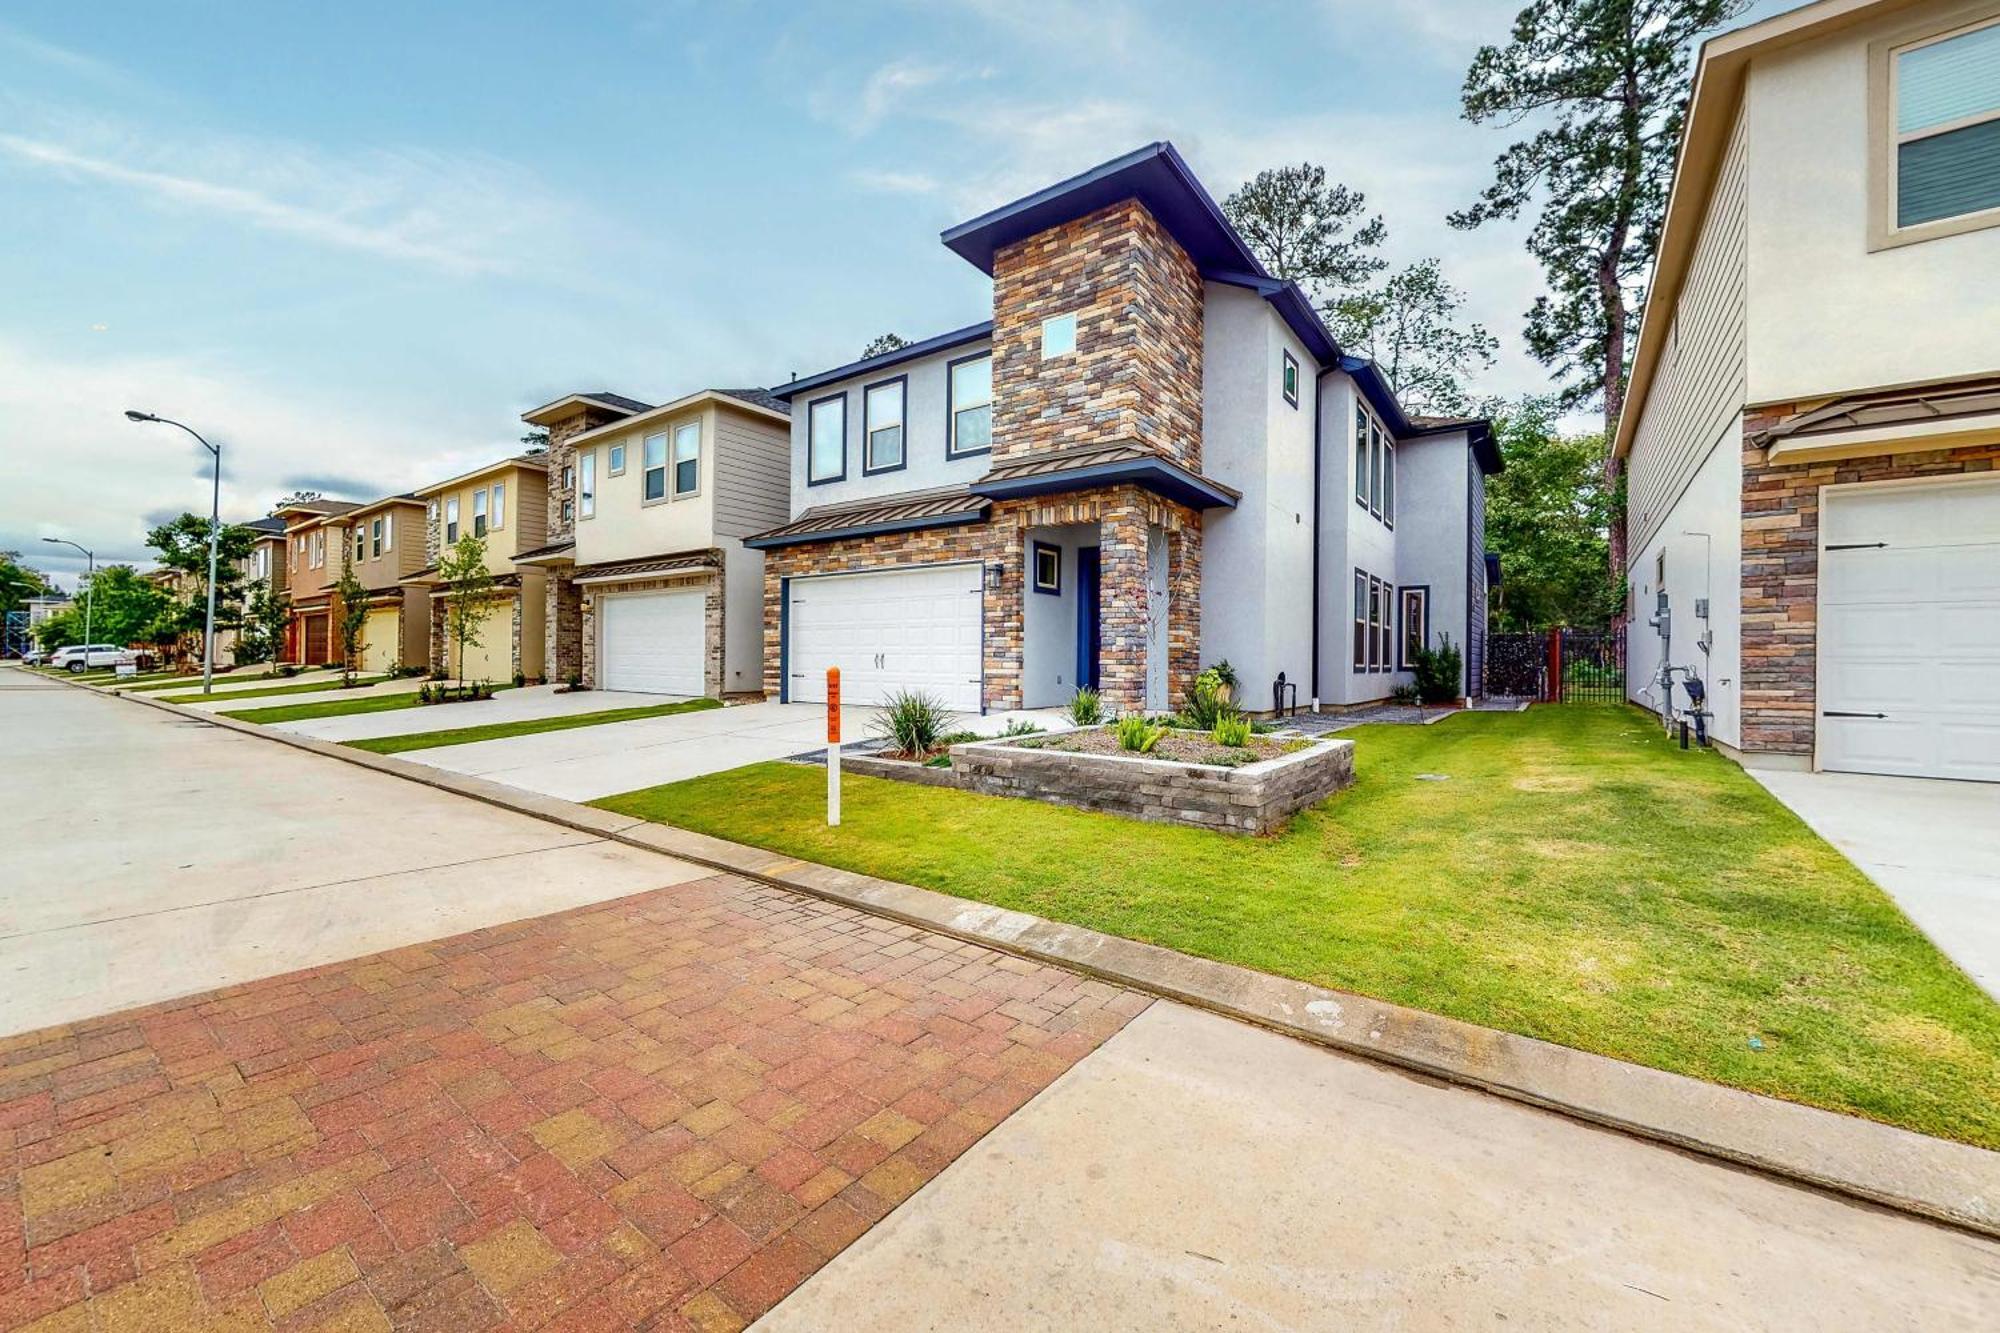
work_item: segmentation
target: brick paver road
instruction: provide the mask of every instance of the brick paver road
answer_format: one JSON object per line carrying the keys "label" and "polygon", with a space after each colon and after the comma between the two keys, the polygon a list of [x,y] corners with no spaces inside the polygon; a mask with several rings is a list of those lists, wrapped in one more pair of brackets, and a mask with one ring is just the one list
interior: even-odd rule
{"label": "brick paver road", "polygon": [[1147,1004],[1117,988],[725,875],[624,899],[0,1041],[0,1329],[153,1331],[200,1328],[736,1328],[759,1315]]}

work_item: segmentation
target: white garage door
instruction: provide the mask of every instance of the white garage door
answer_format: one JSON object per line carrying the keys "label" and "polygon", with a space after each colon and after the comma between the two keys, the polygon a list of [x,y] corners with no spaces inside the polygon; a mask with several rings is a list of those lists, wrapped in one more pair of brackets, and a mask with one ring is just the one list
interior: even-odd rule
{"label": "white garage door", "polygon": [[698,589],[602,596],[598,603],[601,687],[606,689],[691,696],[704,694],[705,618],[705,590]]}
{"label": "white garage door", "polygon": [[1820,577],[1818,739],[1821,768],[1846,771],[2000,781],[2000,478],[1826,492]]}
{"label": "white garage door", "polygon": [[930,692],[958,711],[977,712],[981,709],[981,566],[957,564],[879,572],[791,579],[788,615],[788,697],[794,701],[824,702],[826,669],[840,667],[844,703],[877,704],[898,689]]}

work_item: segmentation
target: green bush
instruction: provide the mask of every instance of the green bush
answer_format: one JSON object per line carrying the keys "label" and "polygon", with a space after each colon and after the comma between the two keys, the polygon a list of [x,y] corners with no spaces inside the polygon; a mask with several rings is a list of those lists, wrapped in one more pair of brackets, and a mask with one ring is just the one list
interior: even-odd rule
{"label": "green bush", "polygon": [[1392,701],[1398,704],[1411,705],[1421,702],[1421,693],[1414,684],[1403,684],[1395,687],[1392,691],[1391,697]]}
{"label": "green bush", "polygon": [[1226,711],[1234,711],[1224,696],[1224,682],[1218,667],[1209,667],[1197,676],[1181,708],[1179,717],[1183,725],[1192,730],[1209,730]]}
{"label": "green bush", "polygon": [[1122,750],[1138,753],[1149,753],[1166,734],[1166,728],[1156,724],[1142,714],[1134,713],[1120,717],[1115,725],[1115,733]]}
{"label": "green bush", "polygon": [[953,715],[940,697],[925,691],[901,690],[890,695],[871,729],[899,752],[910,757],[927,757],[940,748]]}
{"label": "green bush", "polygon": [[1078,727],[1099,725],[1103,719],[1102,703],[1099,693],[1090,687],[1079,687],[1073,695],[1068,707],[1070,719]]}
{"label": "green bush", "polygon": [[1014,719],[1006,724],[1000,734],[1003,737],[1019,737],[1040,734],[1045,730],[1042,726],[1028,719]]}
{"label": "green bush", "polygon": [[1231,710],[1216,720],[1210,732],[1210,738],[1216,745],[1233,748],[1246,746],[1252,733],[1250,721],[1239,712]]}
{"label": "green bush", "polygon": [[1462,658],[1460,651],[1446,634],[1440,636],[1440,645],[1437,649],[1421,648],[1413,656],[1415,686],[1421,701],[1427,703],[1448,703],[1460,698],[1460,681]]}

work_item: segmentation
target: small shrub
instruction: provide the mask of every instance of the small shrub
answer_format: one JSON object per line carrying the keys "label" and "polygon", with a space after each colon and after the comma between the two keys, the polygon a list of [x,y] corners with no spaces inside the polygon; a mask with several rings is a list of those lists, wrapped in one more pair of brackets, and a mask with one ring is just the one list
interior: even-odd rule
{"label": "small shrub", "polygon": [[974,742],[983,739],[978,733],[970,730],[959,730],[944,734],[938,738],[937,744],[940,749],[948,748],[955,745]]}
{"label": "small shrub", "polygon": [[1437,649],[1421,648],[1412,656],[1416,690],[1423,703],[1447,703],[1458,699],[1462,660],[1459,648],[1453,644],[1448,634],[1440,636],[1440,645]]}
{"label": "small shrub", "polygon": [[1123,750],[1142,754],[1152,751],[1166,733],[1166,728],[1155,723],[1142,714],[1128,714],[1119,718],[1115,726],[1115,733]]}
{"label": "small shrub", "polygon": [[899,752],[910,757],[927,756],[939,748],[953,715],[942,700],[929,692],[903,690],[890,695],[881,714],[872,725],[872,730],[887,741]]}
{"label": "small shrub", "polygon": [[1217,661],[1208,668],[1221,686],[1233,697],[1239,686],[1238,676],[1230,662],[1225,658]]}
{"label": "small shrub", "polygon": [[1042,726],[1027,719],[1014,719],[1006,724],[1000,735],[1007,738],[1033,735],[1041,733],[1045,730]]}
{"label": "small shrub", "polygon": [[1103,719],[1102,702],[1098,691],[1088,687],[1079,687],[1072,697],[1068,708],[1070,719],[1074,725],[1081,727],[1099,725]]}
{"label": "small shrub", "polygon": [[1421,702],[1421,693],[1414,684],[1403,684],[1395,687],[1392,691],[1391,698],[1394,703],[1405,705],[1412,705]]}
{"label": "small shrub", "polygon": [[281,664],[276,669],[276,675],[287,678],[294,677],[300,674],[303,668],[296,664]]}
{"label": "small shrub", "polygon": [[1182,706],[1179,717],[1183,725],[1192,730],[1209,730],[1226,711],[1234,711],[1226,698],[1225,683],[1217,667],[1210,667],[1197,676]]}
{"label": "small shrub", "polygon": [[1217,718],[1211,730],[1210,738],[1215,745],[1234,748],[1246,746],[1252,733],[1249,720],[1239,713],[1232,710]]}

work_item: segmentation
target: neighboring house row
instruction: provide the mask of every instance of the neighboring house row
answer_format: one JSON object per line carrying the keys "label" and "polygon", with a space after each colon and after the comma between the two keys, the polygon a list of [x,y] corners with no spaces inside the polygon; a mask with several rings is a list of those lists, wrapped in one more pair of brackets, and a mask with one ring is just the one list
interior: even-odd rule
{"label": "neighboring house row", "polygon": [[[842,668],[846,700],[870,705],[901,689],[927,689],[961,712],[1047,707],[1091,686],[1113,711],[1177,705],[1202,667],[1227,659],[1247,708],[1339,706],[1384,699],[1411,680],[1413,653],[1449,643],[1461,650],[1461,693],[1480,694],[1490,560],[1484,548],[1483,478],[1501,465],[1486,421],[1411,417],[1371,363],[1343,352],[1297,285],[1271,278],[1172,146],[1157,142],[946,231],[943,243],[992,278],[991,319],[770,389],[698,389],[658,405],[602,390],[570,394],[523,414],[550,446],[370,505],[320,499],[282,509],[265,550],[295,609],[288,660],[330,662],[343,554],[370,596],[364,667],[425,665],[463,678],[549,680],[624,691],[822,701],[827,667]],[[448,628],[442,562],[466,535],[483,539],[492,586],[462,663]]]}
{"label": "neighboring house row", "polygon": [[2000,351],[1991,312],[2000,283],[2000,4],[1825,0],[1710,40],[1701,56],[1626,409],[1612,448],[1627,478],[1628,692],[1659,708],[1661,665],[1696,669],[1707,684],[1713,736],[1749,764],[2000,781]]}

